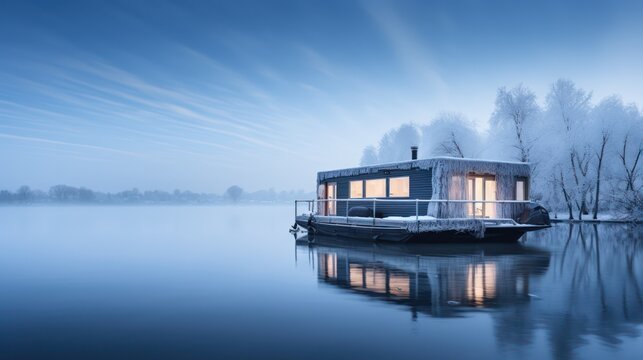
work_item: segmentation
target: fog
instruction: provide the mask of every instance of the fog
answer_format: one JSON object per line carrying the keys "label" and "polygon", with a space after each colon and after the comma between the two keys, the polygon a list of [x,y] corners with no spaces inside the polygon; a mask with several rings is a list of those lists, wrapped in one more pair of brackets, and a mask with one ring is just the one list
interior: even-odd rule
{"label": "fog", "polygon": [[[638,113],[634,110],[643,98],[643,75],[639,62],[643,45],[640,3],[599,4],[544,2],[529,4],[506,3],[352,2],[280,2],[278,6],[265,2],[155,2],[154,6],[141,2],[24,1],[2,4],[0,17],[0,188],[15,192],[24,185],[47,192],[55,184],[115,193],[136,188],[142,191],[188,191],[221,195],[234,184],[249,193],[270,189],[280,191],[313,191],[316,171],[358,165],[361,159],[395,160],[409,154],[402,137],[421,142],[421,155],[455,153],[470,157],[492,156],[515,159],[514,129],[498,109],[499,88],[510,92],[520,82],[537,96],[537,112],[526,117],[525,142],[531,158],[540,159],[542,149],[563,157],[568,149],[560,137],[549,138],[536,127],[555,107],[547,105],[551,84],[558,78],[572,79],[578,88],[592,93],[586,108],[576,110],[610,120],[613,112]],[[618,176],[614,153],[623,140],[617,133],[610,136],[606,176]],[[596,144],[601,133],[594,131],[585,136],[576,131],[568,133]],[[556,162],[533,169],[543,173]],[[584,146],[574,141],[581,157]],[[636,148],[637,138],[630,139],[630,148]]]}

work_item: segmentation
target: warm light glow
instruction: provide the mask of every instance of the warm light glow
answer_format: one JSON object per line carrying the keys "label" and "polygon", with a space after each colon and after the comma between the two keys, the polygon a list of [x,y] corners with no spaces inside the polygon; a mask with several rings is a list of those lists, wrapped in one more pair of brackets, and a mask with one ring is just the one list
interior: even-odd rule
{"label": "warm light glow", "polygon": [[[475,185],[474,186],[474,200],[484,200],[484,179],[481,177],[475,177],[474,180]],[[483,203],[475,203],[474,205],[475,217],[479,217],[483,216]]]}
{"label": "warm light glow", "polygon": [[[467,181],[467,195],[466,199],[469,200],[473,200],[474,188],[474,179],[472,178],[468,178]],[[472,203],[467,203],[467,212],[468,216],[474,216],[473,205]]]}
{"label": "warm light glow", "polygon": [[409,177],[397,177],[389,179],[389,197],[410,197],[410,181]]}
{"label": "warm light glow", "polygon": [[496,280],[497,272],[495,263],[486,263],[482,264],[472,264],[468,266],[467,277],[467,298],[475,304],[478,305],[483,305],[486,300],[493,299],[496,295]]}
{"label": "warm light glow", "polygon": [[365,276],[365,287],[369,290],[379,293],[386,293],[386,271],[382,269],[377,269],[367,268]]}
{"label": "warm light glow", "polygon": [[375,179],[373,180],[366,180],[366,197],[372,198],[379,197],[386,197],[386,179]]}
{"label": "warm light glow", "polygon": [[391,273],[389,277],[389,290],[390,294],[400,297],[408,298],[410,294],[410,280],[408,274]]}
{"label": "warm light glow", "polygon": [[[483,176],[472,175],[467,178],[467,200],[480,201],[493,201],[497,200],[497,186],[495,177],[489,175]],[[497,204],[493,203],[467,203],[467,212],[468,216],[495,218],[496,216],[496,212]]]}
{"label": "warm light glow", "polygon": [[[485,185],[484,196],[485,200],[489,201],[493,201],[497,200],[496,193],[496,180],[492,178],[485,178]],[[488,218],[496,218],[496,211],[497,203],[485,203],[484,208],[485,206],[484,216]]]}
{"label": "warm light glow", "polygon": [[359,264],[350,264],[349,273],[350,271],[350,283],[351,287],[357,290],[364,290],[379,293],[386,293],[386,271],[382,269],[366,268]]}
{"label": "warm light glow", "polygon": [[[337,184],[333,182],[334,183],[328,183],[326,187],[326,199],[332,200],[336,199],[336,194]],[[336,201],[327,201],[326,207],[327,211],[326,215],[332,216],[336,215]]]}
{"label": "warm light glow", "polygon": [[325,278],[333,278],[333,279],[337,278],[337,256],[334,252],[329,254],[322,254],[322,260],[320,263],[320,269]]}
{"label": "warm light glow", "polygon": [[350,181],[350,198],[363,198],[363,183],[362,179],[357,181]]}
{"label": "warm light glow", "polygon": [[350,264],[349,274],[350,280],[350,286],[354,288],[363,288],[364,286],[363,275],[363,269],[361,265],[357,264]]}

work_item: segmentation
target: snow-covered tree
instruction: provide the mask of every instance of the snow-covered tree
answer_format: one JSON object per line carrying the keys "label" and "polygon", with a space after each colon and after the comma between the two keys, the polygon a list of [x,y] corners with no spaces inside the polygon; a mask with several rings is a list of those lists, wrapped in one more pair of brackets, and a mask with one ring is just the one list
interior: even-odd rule
{"label": "snow-covered tree", "polygon": [[420,157],[444,156],[465,157],[478,157],[482,155],[491,159],[529,161],[532,165],[532,177],[530,187],[530,197],[542,202],[553,211],[567,211],[570,219],[580,219],[589,214],[595,219],[601,211],[615,210],[624,216],[641,221],[643,198],[642,162],[643,152],[643,116],[636,105],[625,105],[618,96],[609,96],[595,105],[591,102],[592,94],[576,86],[572,81],[561,79],[553,83],[542,107],[538,103],[535,94],[522,84],[508,90],[503,87],[498,90],[488,136],[482,137],[471,123],[461,114],[444,113],[423,125],[406,124],[385,133],[377,147],[369,146],[363,150],[361,165],[404,160],[410,157],[410,145],[420,145]]}
{"label": "snow-covered tree", "polygon": [[481,135],[474,129],[472,125],[463,115],[454,113],[443,113],[434,119],[427,125],[421,127],[421,140],[420,151],[423,157],[439,156],[468,157],[466,158],[477,157],[481,150]]}
{"label": "snow-covered tree", "polygon": [[417,127],[412,124],[402,124],[399,128],[391,130],[383,136],[379,143],[377,158],[379,163],[383,163],[406,160],[410,160],[410,147],[418,144],[420,138]]}
{"label": "snow-covered tree", "polygon": [[610,158],[614,156],[615,152],[613,137],[615,128],[621,122],[625,120],[628,116],[626,108],[618,96],[613,95],[604,99],[592,109],[590,118],[592,123],[588,132],[594,149],[594,166],[595,171],[594,202],[592,218],[597,219],[599,211],[601,207],[601,186],[607,172],[608,179],[613,172],[614,165],[605,169],[606,165],[606,158]]}
{"label": "snow-covered tree", "polygon": [[570,219],[573,219],[573,207],[578,210],[579,218],[588,213],[587,195],[591,192],[593,184],[589,176],[589,162],[591,158],[591,148],[587,141],[585,127],[589,117],[591,94],[579,88],[570,80],[559,79],[552,86],[546,98],[547,117],[552,129],[557,133],[562,134],[562,138],[558,138],[560,142],[557,147],[564,149],[560,158],[556,159],[559,174],[558,181],[566,201]]}
{"label": "snow-covered tree", "polygon": [[492,132],[498,139],[511,139],[512,146],[516,151],[515,159],[519,161],[526,162],[530,162],[530,150],[534,141],[534,135],[531,131],[541,112],[540,108],[536,101],[536,96],[532,91],[520,84],[509,90],[504,87],[498,88],[495,104],[495,109],[491,120]]}
{"label": "snow-covered tree", "polygon": [[377,164],[378,163],[377,150],[374,146],[370,145],[365,148],[364,148],[360,162],[360,165],[364,166],[369,165]]}

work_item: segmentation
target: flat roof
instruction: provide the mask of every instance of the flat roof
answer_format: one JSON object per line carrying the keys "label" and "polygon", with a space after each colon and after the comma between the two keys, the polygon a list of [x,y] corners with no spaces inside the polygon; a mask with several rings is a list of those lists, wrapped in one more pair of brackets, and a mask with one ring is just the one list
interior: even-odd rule
{"label": "flat roof", "polygon": [[351,171],[363,169],[376,169],[407,164],[411,165],[415,163],[444,160],[451,161],[473,162],[480,163],[509,164],[514,165],[528,165],[531,163],[527,162],[505,161],[487,159],[465,158],[442,156],[434,157],[411,160],[383,163],[353,167],[319,171],[318,174],[337,172]]}
{"label": "flat roof", "polygon": [[406,170],[414,168],[428,169],[440,163],[465,163],[470,162],[473,169],[485,168],[486,169],[498,167],[511,168],[521,173],[528,173],[529,163],[525,162],[482,159],[463,158],[446,156],[438,156],[422,159],[400,161],[347,168],[323,171],[317,172],[317,179],[321,180],[340,177],[353,176],[361,174],[374,173],[383,170]]}

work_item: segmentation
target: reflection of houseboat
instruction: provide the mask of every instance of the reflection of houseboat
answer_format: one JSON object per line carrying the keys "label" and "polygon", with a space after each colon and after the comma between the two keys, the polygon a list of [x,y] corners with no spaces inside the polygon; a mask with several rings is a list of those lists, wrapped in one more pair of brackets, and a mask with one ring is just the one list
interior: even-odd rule
{"label": "reflection of houseboat", "polygon": [[320,282],[333,285],[374,299],[410,306],[414,313],[420,312],[435,316],[456,316],[458,309],[465,307],[491,307],[514,304],[529,300],[531,276],[544,274],[549,265],[549,252],[516,244],[497,244],[403,245],[383,244],[375,247],[319,236],[316,245],[309,248],[306,241],[299,242],[298,251],[312,251],[317,262],[317,274]]}
{"label": "reflection of houseboat", "polygon": [[318,196],[317,200],[299,200],[295,202],[296,224],[308,230],[309,234],[334,235],[362,239],[405,242],[410,241],[461,240],[514,241],[521,237],[525,232],[541,229],[550,225],[547,211],[529,201],[530,166],[526,163],[503,162],[443,157],[417,160],[417,148],[413,148],[412,157],[410,161],[319,172],[317,176]]}

